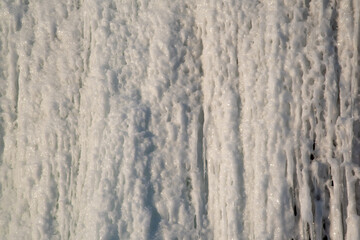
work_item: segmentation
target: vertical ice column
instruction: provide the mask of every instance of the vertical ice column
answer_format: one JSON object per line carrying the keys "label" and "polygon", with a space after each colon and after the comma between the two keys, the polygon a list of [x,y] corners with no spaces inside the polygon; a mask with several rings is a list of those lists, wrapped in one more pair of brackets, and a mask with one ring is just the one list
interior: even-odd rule
{"label": "vertical ice column", "polygon": [[210,226],[214,239],[244,238],[243,215],[244,197],[243,160],[241,150],[239,121],[242,108],[239,95],[238,50],[238,38],[239,20],[238,15],[242,10],[239,2],[229,1],[202,1],[198,3],[196,15],[202,33],[203,53],[202,58],[204,75],[202,85],[204,100],[204,119],[205,159],[207,168],[208,186],[208,202],[207,207]]}
{"label": "vertical ice column", "polygon": [[[339,62],[341,69],[339,83],[339,91],[340,115],[337,121],[336,132],[338,144],[338,155],[342,162],[340,169],[342,180],[341,185],[345,190],[339,193],[343,205],[342,220],[345,227],[344,232],[346,239],[356,239],[360,238],[360,229],[359,231],[360,220],[357,209],[360,204],[355,196],[360,193],[359,184],[359,175],[355,173],[359,172],[359,162],[356,162],[356,155],[352,155],[353,144],[356,144],[356,135],[353,135],[357,125],[353,125],[358,121],[358,110],[356,106],[359,72],[359,2],[350,0],[338,2],[338,44]],[[336,228],[332,228],[331,234],[334,239],[340,236]]]}

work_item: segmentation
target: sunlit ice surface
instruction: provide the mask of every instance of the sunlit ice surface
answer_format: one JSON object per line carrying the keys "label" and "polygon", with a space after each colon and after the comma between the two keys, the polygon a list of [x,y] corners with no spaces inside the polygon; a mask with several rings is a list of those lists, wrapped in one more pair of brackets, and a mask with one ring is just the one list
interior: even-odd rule
{"label": "sunlit ice surface", "polygon": [[125,239],[321,239],[360,239],[360,135],[359,45],[360,2],[355,0],[327,1],[293,0],[242,1],[226,0],[152,0],[66,0],[12,1],[0,0],[0,239],[104,239],[108,240]]}

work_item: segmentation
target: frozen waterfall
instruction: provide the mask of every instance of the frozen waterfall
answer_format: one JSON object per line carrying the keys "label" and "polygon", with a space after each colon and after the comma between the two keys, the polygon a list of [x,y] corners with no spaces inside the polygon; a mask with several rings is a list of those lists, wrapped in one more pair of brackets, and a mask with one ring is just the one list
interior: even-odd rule
{"label": "frozen waterfall", "polygon": [[0,0],[0,239],[9,240],[83,239],[87,240],[148,239],[245,239],[268,240],[277,239],[292,240],[360,239],[360,30],[360,0]]}

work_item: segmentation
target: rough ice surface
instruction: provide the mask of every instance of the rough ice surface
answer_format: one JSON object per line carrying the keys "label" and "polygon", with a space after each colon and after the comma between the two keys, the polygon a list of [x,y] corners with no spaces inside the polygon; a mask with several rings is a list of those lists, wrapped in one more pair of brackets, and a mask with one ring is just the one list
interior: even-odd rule
{"label": "rough ice surface", "polygon": [[360,239],[360,109],[359,68],[360,2],[356,0],[152,0],[0,0],[0,239],[107,239],[313,239]]}

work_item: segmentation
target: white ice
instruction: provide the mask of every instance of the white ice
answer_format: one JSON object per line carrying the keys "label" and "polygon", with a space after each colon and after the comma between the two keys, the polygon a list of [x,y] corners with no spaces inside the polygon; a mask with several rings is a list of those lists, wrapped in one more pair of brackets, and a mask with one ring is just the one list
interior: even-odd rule
{"label": "white ice", "polygon": [[356,0],[191,0],[0,0],[0,239],[45,239],[135,239],[313,239],[360,239],[360,55],[360,2]]}

